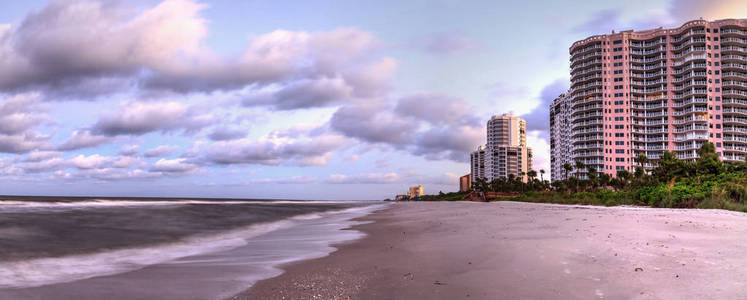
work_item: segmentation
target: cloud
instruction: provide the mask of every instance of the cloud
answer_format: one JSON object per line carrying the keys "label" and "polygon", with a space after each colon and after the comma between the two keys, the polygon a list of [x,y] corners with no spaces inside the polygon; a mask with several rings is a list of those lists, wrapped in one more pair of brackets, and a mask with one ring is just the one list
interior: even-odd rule
{"label": "cloud", "polygon": [[558,96],[568,90],[569,84],[568,79],[562,78],[564,79],[558,79],[545,86],[540,93],[538,105],[528,113],[520,115],[527,123],[527,130],[530,131],[536,130],[541,132],[542,137],[548,138],[549,134],[549,107]]}
{"label": "cloud", "polygon": [[395,183],[400,180],[399,174],[394,173],[370,173],[366,174],[348,175],[338,174],[334,174],[330,175],[325,182],[333,184],[386,184]]}
{"label": "cloud", "polygon": [[427,53],[440,55],[445,54],[454,54],[454,53],[483,48],[481,44],[471,39],[461,32],[441,32],[419,37],[414,39],[411,44]]}
{"label": "cloud", "polygon": [[461,99],[435,94],[416,94],[401,98],[394,109],[397,114],[404,117],[411,117],[431,123],[440,125],[445,124],[451,125],[460,124],[468,124],[475,125],[480,123],[479,119],[472,115],[470,105],[465,101]]}
{"label": "cloud", "polygon": [[50,90],[71,85],[90,85],[89,81],[111,80],[136,74],[144,67],[153,70],[170,69],[176,58],[200,52],[200,42],[206,34],[205,20],[198,16],[204,5],[185,0],[166,0],[136,16],[130,10],[116,2],[84,1],[54,1],[40,10],[29,14],[20,25],[6,30],[0,39],[0,58],[0,69],[5,70],[0,77],[0,89],[11,90],[40,87],[45,87]]}
{"label": "cloud", "polygon": [[248,133],[245,129],[240,128],[224,127],[219,127],[214,129],[208,136],[211,140],[216,141],[221,141],[232,140],[241,138],[245,137]]}
{"label": "cloud", "polygon": [[242,102],[244,106],[269,105],[278,110],[290,110],[317,107],[322,107],[341,102],[350,98],[352,94],[352,88],[345,83],[343,79],[339,78],[325,78],[327,77],[313,80],[309,79],[305,79],[294,82],[277,91],[270,93],[261,93],[248,97]]}
{"label": "cloud", "polygon": [[386,104],[378,103],[372,101],[342,107],[335,112],[330,121],[331,127],[347,136],[371,143],[384,143],[394,145],[401,145],[406,144],[411,137],[415,129],[414,124],[402,117],[394,115]]}
{"label": "cloud", "polygon": [[314,177],[306,176],[291,176],[293,177],[279,178],[267,178],[253,179],[249,182],[256,184],[305,184],[314,183],[318,180]]}
{"label": "cloud", "polygon": [[172,154],[180,148],[178,146],[168,145],[159,145],[161,146],[147,150],[142,154],[146,157],[163,157],[168,156]]}
{"label": "cloud", "polygon": [[683,22],[696,19],[703,18],[707,20],[713,20],[731,18],[740,18],[747,13],[747,2],[740,0],[727,0],[711,1],[689,0],[670,0],[668,14],[677,22]]}
{"label": "cloud", "polygon": [[[90,99],[118,92],[138,91],[147,94],[207,92],[237,90],[249,86],[264,86],[275,84],[287,86],[286,94],[279,94],[279,109],[311,106],[334,89],[337,93],[372,94],[371,90],[381,88],[379,76],[391,68],[391,60],[382,63],[376,53],[382,44],[371,34],[354,28],[343,28],[318,32],[277,30],[253,37],[239,56],[220,55],[205,44],[209,23],[200,14],[208,6],[191,0],[166,0],[145,10],[134,10],[118,1],[54,1],[39,10],[28,15],[18,26],[0,26],[0,91],[42,90],[54,95],[53,99]],[[317,98],[306,95],[305,90],[320,93]],[[344,80],[346,87],[325,85],[340,85],[337,79]],[[318,81],[326,77],[333,81]],[[366,76],[372,69],[376,74]],[[333,94],[337,98],[345,95]]]}
{"label": "cloud", "polygon": [[127,156],[135,156],[137,155],[139,150],[139,146],[135,144],[131,144],[129,145],[125,145],[120,148],[119,153],[120,155]]}
{"label": "cloud", "polygon": [[330,121],[331,128],[348,136],[369,143],[388,145],[396,149],[405,150],[415,155],[420,155],[428,159],[437,160],[448,159],[458,161],[465,161],[468,152],[481,143],[484,139],[483,130],[478,118],[472,113],[471,108],[467,103],[460,99],[434,94],[417,94],[400,98],[395,105],[390,105],[383,101],[357,103],[353,105],[341,107],[333,116]]}
{"label": "cloud", "polygon": [[58,150],[65,151],[75,150],[80,149],[98,146],[113,141],[113,138],[101,135],[92,134],[90,130],[84,129],[86,130],[77,130],[73,131],[71,137],[64,141],[59,145],[57,147]]}
{"label": "cloud", "polygon": [[171,174],[180,174],[189,173],[193,171],[197,168],[196,164],[189,163],[183,158],[171,159],[169,160],[161,158],[150,168],[150,171],[155,172],[159,172]]}
{"label": "cloud", "polygon": [[186,132],[192,132],[214,123],[212,115],[200,112],[196,109],[192,109],[185,104],[177,102],[141,102],[131,101],[120,104],[119,109],[110,112],[101,116],[93,127],[93,132],[99,134],[110,136],[125,135],[140,135],[156,131],[165,132],[169,132],[179,130]]}
{"label": "cloud", "polygon": [[39,104],[40,93],[23,93],[9,96],[0,94],[0,153],[13,153],[17,154],[24,153],[34,150],[44,150],[50,147],[48,141],[51,137],[39,133],[33,130],[43,122],[49,120],[44,107]]}
{"label": "cloud", "polygon": [[8,135],[0,134],[0,153],[8,153],[19,154],[26,153],[33,150],[48,150],[50,147],[48,142],[50,138],[49,136],[45,136],[30,132],[25,134],[13,135]]}
{"label": "cloud", "polygon": [[40,106],[37,104],[40,94],[36,93],[25,93],[6,97],[0,100],[0,125],[0,134],[13,135],[25,133],[32,128],[38,125],[47,118]]}
{"label": "cloud", "polygon": [[347,141],[345,137],[336,134],[315,132],[316,128],[304,130],[304,134],[292,133],[292,130],[272,132],[266,136],[257,140],[251,140],[246,138],[228,141],[220,141],[207,145],[200,146],[199,152],[203,154],[202,159],[207,162],[221,165],[234,164],[249,164],[272,165],[288,164],[304,166],[317,165],[325,165],[330,157],[332,152],[343,147]]}

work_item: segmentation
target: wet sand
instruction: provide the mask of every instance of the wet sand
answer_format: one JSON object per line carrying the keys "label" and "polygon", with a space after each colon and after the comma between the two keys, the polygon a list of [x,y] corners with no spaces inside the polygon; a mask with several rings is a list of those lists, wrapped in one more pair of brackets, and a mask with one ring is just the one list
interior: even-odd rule
{"label": "wet sand", "polygon": [[363,218],[375,222],[355,227],[369,235],[355,242],[339,246],[339,250],[326,257],[285,266],[285,274],[258,283],[233,299],[747,299],[747,214],[718,210],[689,210],[613,207],[571,206],[509,202],[487,203],[443,202],[423,203],[396,203],[388,208]]}

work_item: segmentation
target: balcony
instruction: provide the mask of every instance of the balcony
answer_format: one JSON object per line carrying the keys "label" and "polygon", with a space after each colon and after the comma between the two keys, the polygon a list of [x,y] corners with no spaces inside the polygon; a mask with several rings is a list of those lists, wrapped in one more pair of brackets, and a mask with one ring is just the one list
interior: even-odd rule
{"label": "balcony", "polygon": [[675,136],[674,141],[678,141],[697,140],[706,140],[708,139],[708,135],[706,134],[689,134],[685,135],[679,135]]}
{"label": "balcony", "polygon": [[694,124],[692,125],[686,126],[684,127],[680,127],[676,128],[674,132],[677,133],[681,133],[691,131],[706,131],[708,130],[708,126],[703,126]]}
{"label": "balcony", "polygon": [[723,141],[728,142],[736,142],[747,143],[747,137],[726,135],[723,137]]}
{"label": "balcony", "polygon": [[675,111],[674,114],[676,116],[681,116],[693,113],[703,113],[707,112],[707,108],[705,107],[695,107],[693,108],[679,111]]}

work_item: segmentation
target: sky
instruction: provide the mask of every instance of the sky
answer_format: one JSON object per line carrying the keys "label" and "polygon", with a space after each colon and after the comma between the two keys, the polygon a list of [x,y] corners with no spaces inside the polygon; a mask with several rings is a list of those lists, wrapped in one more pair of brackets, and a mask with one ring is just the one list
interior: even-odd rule
{"label": "sky", "polygon": [[747,3],[740,1],[451,1],[231,1],[223,0],[51,1],[29,0],[0,3],[0,194],[17,195],[208,197],[283,199],[382,199],[405,193],[410,185],[422,184],[428,194],[458,190],[458,177],[469,173],[469,152],[485,142],[485,125],[490,116],[511,112],[528,120],[528,145],[533,148],[535,170],[544,169],[549,178],[548,104],[569,86],[568,47],[575,41],[616,30],[676,27],[691,19],[746,18]]}

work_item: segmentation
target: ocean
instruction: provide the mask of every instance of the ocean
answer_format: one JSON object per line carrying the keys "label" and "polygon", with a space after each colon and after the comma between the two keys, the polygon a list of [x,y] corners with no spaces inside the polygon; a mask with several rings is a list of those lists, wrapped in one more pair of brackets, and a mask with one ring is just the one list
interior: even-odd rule
{"label": "ocean", "polygon": [[363,233],[345,229],[360,222],[351,220],[386,206],[383,202],[363,201],[292,201],[188,200],[169,199],[151,200],[80,199],[65,202],[9,200],[0,201],[0,299],[226,299],[250,287],[253,283],[282,273],[278,266],[285,263],[326,256],[335,249],[329,245],[359,239]]}

